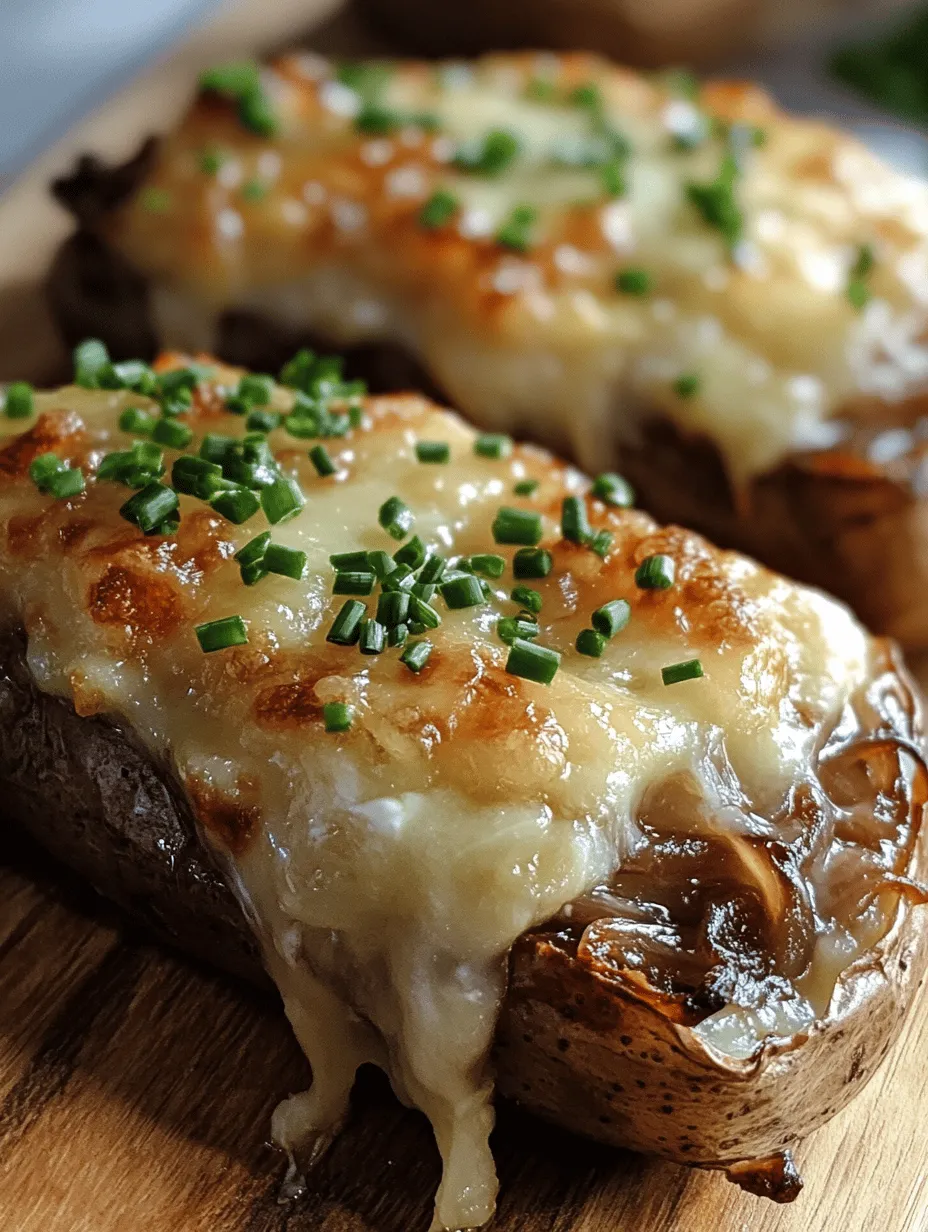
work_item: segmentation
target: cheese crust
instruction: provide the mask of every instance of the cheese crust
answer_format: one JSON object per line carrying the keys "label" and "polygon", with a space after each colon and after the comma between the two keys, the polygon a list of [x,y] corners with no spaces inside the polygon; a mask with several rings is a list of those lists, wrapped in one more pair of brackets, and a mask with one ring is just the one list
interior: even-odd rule
{"label": "cheese crust", "polygon": [[[223,859],[314,1071],[314,1087],[277,1110],[274,1137],[292,1150],[339,1124],[357,1065],[372,1059],[388,1070],[397,1093],[430,1116],[445,1163],[436,1227],[477,1226],[492,1213],[496,1182],[486,1139],[492,1124],[490,1046],[505,985],[506,955],[518,937],[600,886],[652,848],[655,816],[706,817],[736,876],[776,919],[793,918],[793,889],[763,845],[802,841],[802,793],[820,791],[815,759],[877,667],[874,644],[844,607],[688,532],[588,497],[585,477],[536,448],[519,446],[497,458],[475,452],[475,433],[457,416],[413,395],[366,398],[361,425],[328,444],[336,473],[318,476],[304,445],[278,427],[268,437],[280,468],[301,485],[307,503],[293,519],[270,527],[276,542],[307,553],[302,579],[272,575],[245,587],[233,554],[266,526],[263,513],[236,527],[203,502],[181,495],[180,524],[173,534],[144,536],[119,516],[127,488],[93,478],[105,453],[131,444],[116,422],[126,407],[157,408],[136,393],[69,387],[36,396],[33,420],[0,422],[0,616],[27,631],[29,668],[41,689],[68,698],[82,715],[108,714],[128,723],[153,753],[170,759],[206,837]],[[407,503],[426,548],[449,557],[498,552],[507,564],[482,605],[442,612],[427,666],[415,674],[391,651],[369,657],[325,639],[343,597],[333,595],[330,553],[394,549],[377,511],[393,495]],[[815,894],[837,906],[817,920],[801,966],[756,1008],[736,1000],[695,1016],[707,1045],[732,1058],[749,1060],[766,1037],[799,1034],[826,1013],[838,975],[887,931],[899,900],[887,886],[910,858],[912,834],[899,822],[864,857],[867,906],[847,908],[846,882],[861,843],[849,830],[835,860],[822,862]],[[514,547],[496,544],[490,527],[502,505],[538,512],[554,567],[533,585],[542,595],[539,642],[561,654],[560,669],[548,687],[511,674],[496,622],[519,609],[509,597]],[[242,436],[245,422],[225,405],[241,374],[215,365],[185,417],[197,441],[207,432]],[[628,599],[631,619],[595,659],[576,653],[574,640],[603,602]],[[83,494],[54,501],[29,480],[29,463],[49,450],[87,476]],[[562,534],[562,499],[582,496],[593,528],[615,536],[604,558]],[[234,615],[247,622],[248,642],[211,655],[201,652],[193,627]],[[656,553],[673,559],[676,579],[667,590],[643,589],[634,582],[637,566]],[[696,658],[706,676],[666,687],[660,669]],[[350,705],[354,722],[343,734],[326,731],[323,707],[334,701]],[[419,461],[416,443],[447,442],[451,458],[442,466]],[[270,407],[286,414],[295,395],[277,385]],[[529,497],[512,491],[528,478],[539,484]]]}
{"label": "cheese crust", "polygon": [[[928,386],[928,186],[890,170],[852,139],[821,124],[785,116],[754,86],[715,81],[687,95],[666,76],[642,76],[590,56],[520,54],[440,66],[413,63],[349,72],[312,56],[287,56],[262,69],[262,86],[280,125],[275,136],[257,136],[238,121],[235,104],[211,93],[200,98],[178,130],[167,136],[142,186],[98,223],[102,236],[150,282],[161,342],[190,347],[214,346],[218,318],[227,310],[256,310],[281,325],[323,332],[339,346],[386,338],[413,351],[455,404],[479,422],[563,445],[588,470],[614,441],[633,440],[642,417],[666,416],[685,432],[713,440],[736,481],[769,470],[795,451],[828,447],[844,439],[846,414],[908,398]],[[519,151],[499,170],[461,168],[489,133],[514,135]],[[455,208],[437,224],[423,224],[423,209],[437,193],[451,193]],[[630,270],[648,275],[647,293],[620,291],[615,277]],[[526,207],[535,214],[523,229],[506,230]],[[730,170],[735,220],[722,183]]]}

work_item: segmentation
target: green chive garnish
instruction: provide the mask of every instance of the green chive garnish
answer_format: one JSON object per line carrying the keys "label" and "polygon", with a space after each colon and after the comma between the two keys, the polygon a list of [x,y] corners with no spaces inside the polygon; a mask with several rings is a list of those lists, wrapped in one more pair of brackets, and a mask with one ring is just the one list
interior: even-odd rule
{"label": "green chive garnish", "polygon": [[425,666],[432,652],[432,644],[426,639],[408,644],[399,660],[412,671],[418,674]]}
{"label": "green chive garnish", "polygon": [[874,250],[870,244],[863,244],[859,247],[857,256],[849,272],[847,288],[847,296],[854,308],[860,311],[869,302],[871,295],[867,280],[875,264]]}
{"label": "green chive garnish", "polygon": [[152,415],[138,407],[128,407],[121,412],[118,422],[120,430],[124,432],[142,436],[150,436],[157,422]]}
{"label": "green chive garnish", "polygon": [[543,578],[549,575],[553,566],[553,560],[551,554],[547,550],[539,548],[522,548],[517,551],[513,559],[513,573],[516,578],[525,578],[530,579]]}
{"label": "green chive garnish", "polygon": [[420,210],[418,217],[419,224],[426,229],[438,229],[450,222],[458,208],[458,200],[452,193],[446,190],[437,190],[425,203]]}
{"label": "green chive garnish", "polygon": [[204,174],[215,175],[226,161],[226,157],[218,147],[209,147],[201,152],[199,159],[199,168]]}
{"label": "green chive garnish", "polygon": [[251,373],[242,377],[237,388],[237,395],[254,406],[266,406],[270,401],[273,395],[275,384],[274,380],[269,374]]}
{"label": "green chive garnish", "polygon": [[252,432],[268,433],[280,426],[282,416],[280,412],[263,409],[254,409],[249,412],[246,419],[246,428]]}
{"label": "green chive garnish", "polygon": [[693,659],[664,667],[660,670],[664,686],[703,677],[704,671],[700,659]]}
{"label": "green chive garnish", "polygon": [[263,488],[260,495],[260,503],[270,524],[277,524],[291,518],[300,512],[306,501],[296,481],[285,477],[281,477],[269,486]]}
{"label": "green chive garnish", "polygon": [[242,583],[247,586],[253,586],[268,576],[268,570],[264,567],[263,559],[252,563],[240,566],[240,574]]}
{"label": "green chive garnish", "polygon": [[74,383],[85,388],[98,388],[100,375],[111,367],[108,351],[104,343],[96,339],[87,339],[76,346],[73,353],[74,365]]}
{"label": "green chive garnish", "polygon": [[119,513],[124,519],[136,525],[146,534],[159,533],[163,523],[171,521],[179,507],[178,494],[171,488],[156,481],[145,486],[121,506]]}
{"label": "green chive garnish", "polygon": [[506,563],[504,557],[494,554],[475,554],[469,558],[469,564],[474,573],[493,578],[501,577],[505,569]]}
{"label": "green chive garnish", "polygon": [[370,571],[340,571],[336,575],[333,585],[333,593],[339,595],[371,595],[375,582],[375,574]]}
{"label": "green chive garnish", "polygon": [[618,159],[612,159],[599,166],[599,174],[603,189],[607,196],[614,198],[619,198],[625,196],[627,191],[627,183],[624,160]]}
{"label": "green chive garnish", "polygon": [[181,423],[174,419],[165,418],[157,421],[154,425],[152,432],[152,438],[155,442],[177,450],[185,449],[193,437],[193,431],[188,425]]}
{"label": "green chive garnish", "polygon": [[148,187],[141,192],[138,199],[141,208],[151,213],[166,213],[172,206],[172,196],[167,190],[156,187]]}
{"label": "green chive garnish", "polygon": [[235,615],[195,626],[195,633],[202,651],[208,653],[248,643],[247,628],[241,616]]}
{"label": "green chive garnish", "polygon": [[389,628],[387,638],[388,646],[393,647],[400,647],[406,644],[409,633],[409,631],[406,623],[401,623]]}
{"label": "green chive garnish", "polygon": [[259,563],[263,560],[271,538],[271,531],[265,531],[252,539],[234,554],[234,559],[242,566],[247,566]]}
{"label": "green chive garnish", "polygon": [[699,392],[701,384],[701,380],[698,374],[692,373],[681,374],[672,384],[672,388],[675,394],[682,398],[689,398],[695,395]]}
{"label": "green chive garnish", "polygon": [[429,441],[418,441],[415,446],[415,450],[418,461],[422,463],[443,464],[448,463],[450,456],[450,448],[447,442]]}
{"label": "green chive garnish", "polygon": [[393,560],[398,564],[408,565],[413,570],[418,569],[424,562],[426,558],[426,549],[421,539],[416,534],[394,553]]}
{"label": "green chive garnish", "polygon": [[381,526],[392,537],[396,539],[403,539],[409,533],[414,521],[414,515],[399,497],[394,496],[385,501],[378,511],[378,520]]}
{"label": "green chive garnish", "polygon": [[500,175],[518,156],[521,151],[521,141],[512,131],[501,129],[489,131],[481,140],[466,143],[459,148],[453,160],[454,166],[463,171],[490,176]]}
{"label": "green chive garnish", "polygon": [[437,554],[432,554],[426,561],[419,572],[418,579],[421,583],[429,584],[439,582],[445,572],[447,565],[447,561],[441,556]]}
{"label": "green chive garnish", "polygon": [[527,205],[519,205],[513,209],[510,215],[496,235],[496,241],[498,245],[519,253],[526,253],[532,244],[532,229],[538,218],[538,212],[535,207]]}
{"label": "green chive garnish", "polygon": [[578,634],[575,645],[578,652],[583,655],[597,658],[601,657],[607,643],[607,638],[591,627],[583,630]]}
{"label": "green chive garnish", "polygon": [[662,554],[655,554],[647,557],[640,563],[635,573],[635,584],[641,589],[667,589],[673,585],[675,578],[675,564],[672,557]]}
{"label": "green chive garnish", "polygon": [[64,467],[49,476],[44,484],[43,490],[55,499],[66,499],[80,494],[85,489],[85,483],[82,471],[78,468]]}
{"label": "green chive garnish", "polygon": [[458,609],[486,604],[486,599],[479,579],[472,575],[463,575],[452,579],[441,584],[440,589],[443,598],[450,609]]}
{"label": "green chive garnish", "polygon": [[283,545],[271,543],[267,546],[263,561],[264,566],[268,572],[298,580],[302,578],[305,572],[307,557],[306,552]]}
{"label": "green chive garnish", "polygon": [[608,505],[616,507],[631,507],[634,502],[634,492],[630,484],[622,477],[613,473],[602,473],[594,479],[591,489],[593,495]]}
{"label": "green chive garnish", "polygon": [[473,451],[477,455],[498,460],[511,455],[513,443],[510,436],[503,434],[482,434],[475,438],[473,445]]}
{"label": "green chive garnish", "polygon": [[539,481],[535,479],[527,479],[520,481],[514,485],[513,491],[515,495],[527,497],[533,495],[539,486]]}
{"label": "green chive garnish", "polygon": [[4,411],[7,417],[12,419],[25,418],[31,416],[34,406],[34,391],[32,385],[24,381],[16,381],[7,386],[4,397],[3,404]]}
{"label": "green chive garnish", "polygon": [[576,87],[569,96],[569,101],[577,106],[596,111],[602,110],[603,104],[603,97],[600,89],[595,83],[589,82]]}
{"label": "green chive garnish", "polygon": [[503,506],[498,512],[492,525],[492,531],[495,543],[512,544],[537,545],[541,538],[543,531],[541,515],[535,512]]}
{"label": "green chive garnish", "polygon": [[323,704],[323,716],[326,732],[339,733],[349,730],[352,723],[352,710],[348,705],[342,702],[329,702]]}
{"label": "green chive garnish", "polygon": [[566,540],[579,544],[586,544],[590,539],[592,532],[588,519],[585,502],[581,498],[574,496],[568,496],[563,499],[561,516],[562,534]]}
{"label": "green chive garnish", "polygon": [[[367,570],[373,567],[372,563],[368,558],[374,554],[360,550],[356,551],[334,554],[329,556],[329,563],[338,571]],[[386,559],[390,562],[389,568],[392,568],[392,560],[388,555]]]}
{"label": "green chive garnish", "polygon": [[614,539],[613,533],[607,530],[601,530],[594,533],[588,541],[588,545],[593,552],[603,558],[606,557]]}
{"label": "green chive garnish", "polygon": [[324,445],[318,444],[309,450],[308,455],[320,477],[327,477],[336,473],[337,469],[328,451]]}
{"label": "green chive garnish", "polygon": [[210,500],[211,507],[224,518],[236,525],[240,525],[256,514],[260,506],[260,501],[256,494],[247,487],[237,487],[232,489],[217,492]]}
{"label": "green chive garnish", "polygon": [[743,227],[743,215],[735,195],[735,186],[739,173],[738,161],[733,154],[727,153],[724,157],[716,180],[708,183],[691,183],[687,185],[687,196],[702,216],[706,223],[720,231],[729,248],[733,248],[741,238]]}
{"label": "green chive garnish", "polygon": [[410,597],[409,616],[410,622],[414,622],[429,630],[437,628],[443,622],[440,614],[427,602],[411,593]]}
{"label": "green chive garnish", "polygon": [[361,622],[366,615],[366,605],[359,600],[349,599],[342,607],[336,617],[327,635],[326,640],[331,643],[347,646],[353,645],[359,640]]}
{"label": "green chive garnish", "polygon": [[258,178],[252,178],[243,185],[241,191],[243,197],[248,201],[253,203],[261,201],[267,196],[269,189],[268,183]]}
{"label": "green chive garnish", "polygon": [[498,621],[496,629],[498,636],[510,645],[517,639],[531,640],[540,635],[540,628],[537,622],[529,620],[523,617],[504,617]]}
{"label": "green chive garnish", "polygon": [[591,622],[595,630],[605,637],[610,638],[625,628],[628,623],[631,612],[630,604],[625,599],[618,599],[607,602],[592,613]]}
{"label": "green chive garnish", "polygon": [[539,613],[542,608],[542,596],[537,590],[523,585],[517,585],[511,592],[510,598],[533,614]]}
{"label": "green chive garnish", "polygon": [[362,622],[359,638],[359,649],[361,654],[368,655],[376,655],[382,653],[386,647],[387,641],[387,631],[384,625],[376,620],[366,619]]}
{"label": "green chive garnish", "polygon": [[554,650],[518,637],[512,644],[506,663],[506,671],[514,675],[547,685],[551,683],[558,669],[560,662],[560,654]]}
{"label": "green chive garnish", "polygon": [[42,491],[46,490],[45,486],[50,478],[55,474],[65,469],[67,465],[51,452],[46,452],[36,456],[30,464],[29,469],[29,475],[35,485]]}
{"label": "green chive garnish", "polygon": [[642,268],[627,268],[618,273],[615,280],[617,290],[627,295],[640,296],[647,295],[653,288],[653,280],[650,274]]}
{"label": "green chive garnish", "polygon": [[379,595],[376,616],[377,620],[388,628],[405,622],[409,613],[410,595],[401,589],[394,591],[384,591]]}
{"label": "green chive garnish", "polygon": [[207,500],[214,496],[223,484],[222,469],[219,464],[210,462],[203,458],[183,455],[174,462],[171,473],[171,484],[177,491]]}

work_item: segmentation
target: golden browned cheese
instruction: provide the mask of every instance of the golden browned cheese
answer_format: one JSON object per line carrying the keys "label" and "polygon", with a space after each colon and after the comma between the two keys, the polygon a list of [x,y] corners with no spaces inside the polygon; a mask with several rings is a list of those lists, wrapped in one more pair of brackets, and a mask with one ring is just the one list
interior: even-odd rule
{"label": "golden browned cheese", "polygon": [[[801,841],[805,814],[796,802],[822,791],[816,762],[824,741],[839,740],[850,701],[879,669],[879,652],[844,607],[682,530],[592,498],[585,477],[531,446],[484,457],[461,418],[413,395],[363,399],[361,424],[327,443],[336,471],[321,477],[306,454],[310,443],[276,427],[268,438],[280,469],[301,486],[306,504],[293,519],[269,526],[262,512],[236,527],[204,502],[182,495],[176,532],[146,537],[119,515],[129,489],[95,477],[104,454],[131,444],[117,424],[121,410],[150,404],[135,393],[71,387],[37,395],[32,420],[0,420],[0,615],[26,628],[29,666],[41,689],[72,699],[81,714],[107,713],[129,723],[155,755],[169,758],[262,943],[264,956],[314,1071],[314,1087],[277,1110],[274,1137],[291,1149],[340,1122],[357,1065],[371,1059],[386,1067],[398,1092],[429,1115],[445,1162],[436,1227],[476,1226],[492,1213],[496,1182],[488,1144],[493,1083],[487,1060],[505,980],[505,957],[517,937],[608,881],[622,865],[647,877],[649,853],[670,872],[686,854],[654,826],[693,816],[709,827],[720,874],[745,888],[785,945],[808,886],[793,887],[769,859],[769,843]],[[884,889],[906,865],[913,835],[893,814],[872,853],[852,825],[856,784],[847,784],[851,797],[833,859],[823,847],[814,892],[819,908],[794,969],[772,953],[775,991],[694,1016],[707,1046],[733,1058],[750,1058],[765,1037],[799,1035],[826,1011],[837,976],[885,934],[899,898]],[[425,548],[451,558],[497,552],[505,562],[482,604],[455,610],[436,594],[431,658],[417,675],[394,648],[370,657],[325,639],[344,597],[333,595],[330,553],[396,549],[377,512],[394,495],[406,502]],[[514,546],[495,543],[491,524],[503,505],[538,513],[553,568],[533,585],[542,596],[538,643],[560,653],[560,669],[547,687],[511,673],[497,621],[520,610],[512,599]],[[218,367],[198,385],[189,416],[195,451],[206,432],[244,435],[244,418],[224,408],[240,374]],[[302,579],[271,575],[245,587],[233,554],[264,530],[308,557]],[[578,654],[574,642],[600,604],[622,597],[631,604],[630,620],[596,658]],[[85,473],[86,491],[59,501],[39,491],[27,474],[32,460],[49,451]],[[581,497],[593,528],[614,535],[604,556],[563,536],[560,504],[566,494]],[[248,643],[207,655],[200,650],[194,626],[235,615],[246,622]],[[636,566],[658,552],[674,561],[674,583],[662,591],[636,586]],[[665,686],[661,668],[699,658],[705,676]],[[353,709],[349,731],[326,731],[323,707],[338,700]],[[419,461],[417,442],[447,442],[446,464]],[[275,385],[271,409],[290,411],[294,392]],[[603,946],[621,929],[615,922],[600,929]],[[531,496],[513,490],[528,478],[538,482]]]}
{"label": "golden browned cheese", "polygon": [[[590,470],[615,441],[632,438],[641,415],[661,415],[716,442],[735,479],[762,472],[795,450],[830,446],[842,437],[835,415],[866,398],[877,404],[905,399],[928,384],[928,186],[890,170],[854,140],[821,124],[786,116],[752,85],[711,82],[689,97],[667,76],[642,76],[589,55],[495,55],[467,64],[402,63],[379,70],[341,70],[314,56],[288,56],[262,70],[263,89],[280,125],[275,136],[259,136],[238,121],[235,104],[214,94],[203,95],[164,145],[143,186],[100,224],[109,242],[151,281],[160,336],[169,344],[208,347],[223,310],[252,309],[283,325],[322,331],[340,344],[387,338],[412,350],[460,408],[479,422],[564,444]],[[461,167],[490,133],[512,134],[518,151],[496,167]],[[617,289],[616,275],[646,273],[645,293]],[[451,193],[451,211],[422,215],[436,193]]]}

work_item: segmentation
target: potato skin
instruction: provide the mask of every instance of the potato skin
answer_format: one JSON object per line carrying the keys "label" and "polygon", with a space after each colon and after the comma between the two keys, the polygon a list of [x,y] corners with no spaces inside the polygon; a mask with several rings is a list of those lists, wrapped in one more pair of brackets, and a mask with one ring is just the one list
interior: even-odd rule
{"label": "potato skin", "polygon": [[[599,1140],[696,1166],[725,1169],[732,1181],[779,1202],[794,1199],[802,1185],[789,1156],[789,1148],[840,1109],[872,1076],[899,1030],[928,958],[928,917],[903,896],[893,927],[876,949],[854,964],[839,981],[827,1020],[785,1043],[774,1043],[749,1062],[727,1060],[703,1045],[687,1026],[672,1022],[627,983],[578,958],[575,935],[556,925],[524,935],[511,953],[509,987],[495,1042],[498,1091],[562,1126]],[[168,944],[259,986],[268,986],[249,927],[196,824],[189,804],[168,766],[155,764],[129,730],[105,717],[78,717],[70,703],[39,691],[27,667],[23,632],[9,629],[0,638],[0,773],[9,817]],[[869,690],[875,726],[862,740],[893,740],[916,751],[921,729],[921,711],[903,666],[888,647],[885,669]],[[914,839],[908,877],[928,876],[928,833],[919,826],[926,799],[926,773],[922,762],[908,802]]]}

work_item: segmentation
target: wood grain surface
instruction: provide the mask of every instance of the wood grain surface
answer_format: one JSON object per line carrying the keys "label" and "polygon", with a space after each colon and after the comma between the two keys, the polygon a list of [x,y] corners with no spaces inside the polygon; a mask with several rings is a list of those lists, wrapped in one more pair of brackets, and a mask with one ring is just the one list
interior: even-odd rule
{"label": "wood grain surface", "polygon": [[[310,1174],[307,1195],[288,1206],[277,1202],[283,1161],[265,1142],[275,1100],[308,1083],[307,1069],[276,1004],[146,944],[100,903],[35,852],[3,834],[0,874],[0,1230],[19,1232],[426,1232],[438,1169],[438,1158],[424,1118],[399,1106],[376,1071],[362,1072],[348,1128]],[[492,1232],[890,1232],[928,1230],[928,1138],[923,1127],[928,1090],[928,999],[922,994],[903,1038],[861,1098],[809,1141],[798,1153],[807,1188],[793,1206],[779,1207],[742,1193],[721,1178],[590,1144],[536,1121],[512,1107],[501,1107],[494,1143],[501,1176],[501,1202]]]}

